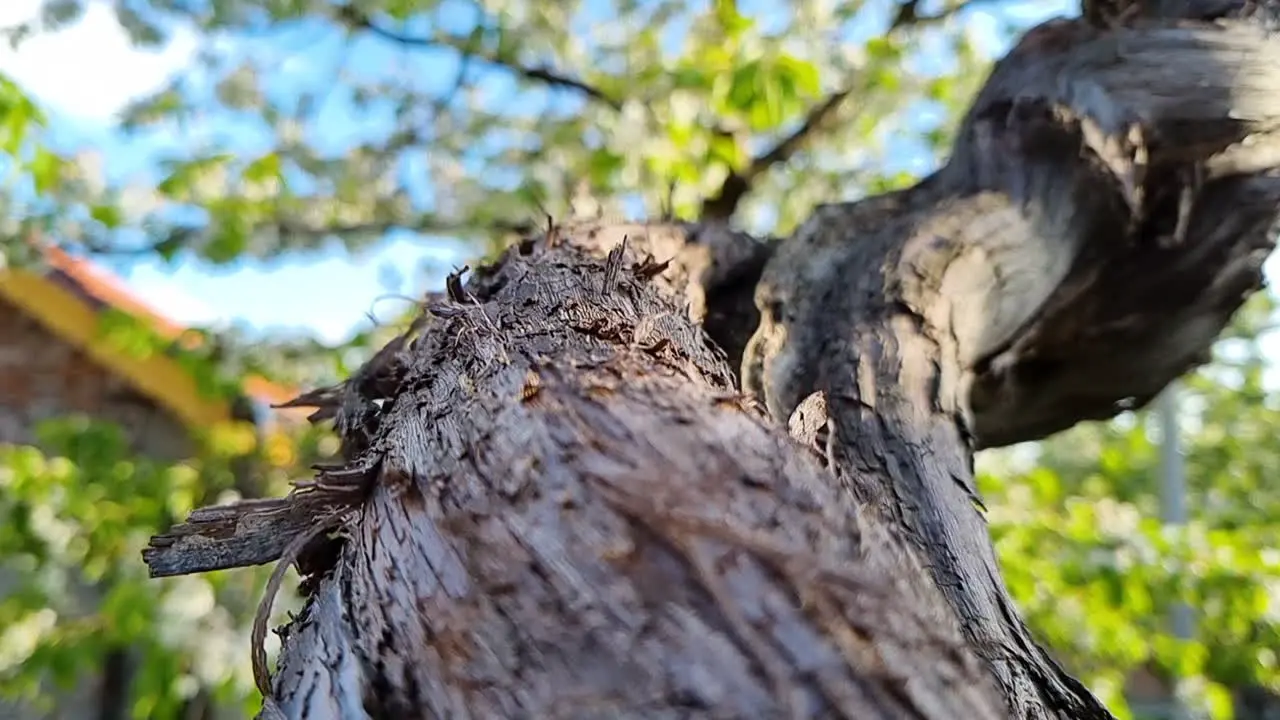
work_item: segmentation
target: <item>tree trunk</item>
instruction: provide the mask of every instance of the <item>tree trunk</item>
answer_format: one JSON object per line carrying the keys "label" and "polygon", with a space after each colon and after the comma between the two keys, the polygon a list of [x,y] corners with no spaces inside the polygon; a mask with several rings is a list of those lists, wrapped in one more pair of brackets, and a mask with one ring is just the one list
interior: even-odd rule
{"label": "tree trunk", "polygon": [[[339,428],[346,458],[284,499],[202,510],[149,547],[145,558],[156,576],[282,560],[267,595],[294,561],[306,577],[307,609],[286,628],[278,672],[269,680],[260,644],[267,614],[260,614],[254,658],[267,718],[580,717],[1105,718],[1108,712],[1034,643],[1005,591],[973,484],[973,449],[1027,440],[1143,403],[1200,359],[1242,300],[1258,286],[1280,204],[1280,41],[1244,20],[1214,24],[1142,22],[1105,31],[1059,20],[1032,30],[997,68],[964,121],[948,165],[913,188],[862,202],[824,206],[789,240],[770,246],[716,227],[550,228],[427,304],[417,324],[342,385],[299,398]],[[768,414],[736,389],[726,357],[742,357],[743,384]]]}
{"label": "tree trunk", "polygon": [[744,384],[783,419],[810,393],[821,392],[830,414],[823,451],[858,501],[920,549],[974,649],[992,670],[1015,718],[1107,718],[1102,705],[1037,647],[1006,594],[973,483],[972,448],[1028,440],[1147,401],[1201,358],[1245,295],[1259,287],[1280,203],[1280,134],[1280,42],[1251,26],[1141,26],[1104,32],[1073,22],[1054,21],[1032,30],[995,70],[964,120],[949,164],[911,189],[862,202],[824,206],[772,257],[756,290],[763,318],[745,353]]}
{"label": "tree trunk", "polygon": [[[363,498],[345,527],[345,548],[287,634],[288,649],[271,689],[274,704],[285,717],[803,717],[930,718],[1000,718],[999,704],[942,600],[910,553],[874,521],[862,520],[813,455],[770,426],[733,387],[732,374],[717,349],[648,275],[654,268],[620,246],[602,263],[577,247],[600,238],[584,232],[510,252],[454,295],[433,303],[413,341],[375,363],[330,402],[352,450],[350,465],[318,475],[319,486],[299,494],[327,496],[326,504],[343,508],[342,489],[360,486]],[[361,417],[370,402],[388,401],[376,415]]]}

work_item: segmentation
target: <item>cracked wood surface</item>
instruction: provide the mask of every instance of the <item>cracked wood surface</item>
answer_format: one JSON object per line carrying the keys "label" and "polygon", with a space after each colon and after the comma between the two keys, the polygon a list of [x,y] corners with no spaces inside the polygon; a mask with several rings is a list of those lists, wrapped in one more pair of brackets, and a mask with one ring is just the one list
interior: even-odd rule
{"label": "cracked wood surface", "polygon": [[864,522],[810,453],[770,427],[733,388],[727,365],[697,327],[639,274],[643,259],[618,247],[603,264],[564,243],[513,252],[467,284],[464,297],[405,348],[395,370],[381,381],[388,401],[368,451],[378,457],[379,477],[347,535],[343,554],[285,637],[286,652],[274,684],[270,711],[287,717],[664,718],[696,717],[999,718],[998,701],[918,563],[873,522]]}
{"label": "cracked wood surface", "polygon": [[[1105,31],[1061,20],[1033,29],[997,67],[961,127],[949,164],[914,188],[856,203],[823,206],[793,237],[776,246],[694,225],[556,230],[511,250],[501,262],[429,302],[420,322],[345,383],[301,397],[342,432],[345,460],[276,505],[206,510],[154,542],[145,559],[158,575],[269,561],[309,529],[290,519],[355,510],[340,539],[319,538],[297,557],[311,600],[291,625],[262,717],[1110,717],[1103,707],[1033,643],[1004,590],[972,485],[972,450],[1030,439],[1144,403],[1200,359],[1236,307],[1258,286],[1280,203],[1280,63],[1277,39],[1246,23],[1137,23]],[[1271,23],[1276,3],[1183,0],[1163,4],[1198,20],[1252,13]],[[742,358],[744,386],[769,408],[772,423],[736,392],[725,356]]]}

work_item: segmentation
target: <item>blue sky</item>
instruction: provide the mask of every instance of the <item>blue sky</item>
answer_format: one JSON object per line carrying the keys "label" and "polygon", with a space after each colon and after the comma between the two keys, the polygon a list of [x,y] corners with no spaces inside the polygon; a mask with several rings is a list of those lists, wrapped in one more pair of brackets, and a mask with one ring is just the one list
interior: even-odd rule
{"label": "blue sky", "polygon": [[[371,312],[383,318],[402,308],[388,293],[414,294],[439,281],[443,270],[466,261],[467,249],[446,239],[400,235],[366,252],[353,255],[337,248],[268,262],[244,261],[223,269],[187,261],[174,269],[157,262],[112,263],[138,293],[178,320],[198,324],[235,322],[259,329],[297,328],[331,341],[340,341]],[[130,47],[107,2],[93,0],[83,19],[59,33],[30,40],[18,53],[0,48],[0,69],[18,81],[50,111],[58,144],[64,148],[88,148],[99,154],[114,178],[151,173],[146,160],[157,147],[179,147],[191,137],[152,137],[143,146],[112,131],[113,115],[129,101],[155,90],[191,66],[203,40],[180,29],[161,52],[141,52]],[[334,71],[345,58],[349,72],[377,72],[404,60],[403,50],[369,38],[351,53],[340,36],[318,23],[300,23],[287,30],[249,38],[217,40],[225,55],[265,59],[274,69],[269,82],[269,92],[287,94],[332,82]],[[340,100],[326,108],[318,125],[321,141],[338,149],[348,140],[377,127],[377,118],[357,117]],[[1076,11],[1073,0],[1058,0],[1043,3],[999,4],[999,16],[1025,23]],[[264,140],[251,130],[229,124],[214,126],[207,137],[246,154]],[[414,76],[451,82],[453,59],[445,55],[414,54]],[[0,4],[0,25],[12,24],[34,14],[40,0],[3,0]],[[995,54],[1002,51],[1009,38],[999,37],[995,20],[980,4],[973,17]],[[68,57],[88,58],[91,62],[67,62]]]}
{"label": "blue sky", "polygon": [[[374,300],[388,291],[386,280],[391,275],[410,276],[425,262],[446,269],[463,258],[456,243],[411,237],[390,238],[374,251],[353,255],[335,249],[268,263],[244,262],[225,268],[186,262],[175,269],[154,261],[105,263],[124,276],[138,293],[178,320],[194,323],[240,321],[257,328],[300,327],[329,340],[339,340],[370,311],[395,310]],[[178,32],[162,53],[133,50],[106,3],[91,4],[81,21],[59,33],[30,41],[16,53],[0,50],[0,70],[14,78],[50,112],[54,142],[63,149],[87,149],[99,154],[111,177],[124,178],[147,173],[146,161],[156,149],[169,145],[177,147],[191,138],[153,138],[146,142],[132,141],[112,131],[113,115],[128,102],[160,88],[171,78],[193,65],[200,41],[189,32]],[[244,42],[243,54],[276,55],[281,61],[274,83],[294,84],[293,90],[329,79],[342,47],[337,36],[317,45],[312,28],[303,27],[265,41]],[[0,26],[15,23],[34,15],[39,0],[5,0],[0,5]],[[326,121],[326,139],[338,144],[359,130],[339,111]],[[236,151],[251,152],[256,139],[252,133],[224,127]],[[378,61],[378,54],[359,53],[365,64]],[[67,57],[93,58],[93,62],[66,62]]]}

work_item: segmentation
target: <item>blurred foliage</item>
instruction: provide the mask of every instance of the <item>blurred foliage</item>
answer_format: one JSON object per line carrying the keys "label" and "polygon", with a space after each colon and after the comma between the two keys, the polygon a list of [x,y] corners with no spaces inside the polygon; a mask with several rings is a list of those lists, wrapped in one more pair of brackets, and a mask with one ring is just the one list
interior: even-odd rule
{"label": "blurred foliage", "polygon": [[[1141,668],[1174,685],[1188,705],[1215,718],[1230,718],[1233,690],[1256,685],[1280,694],[1280,483],[1280,459],[1273,442],[1280,434],[1280,400],[1273,371],[1268,390],[1263,377],[1274,365],[1265,356],[1261,342],[1276,320],[1274,295],[1258,294],[1236,316],[1232,328],[1216,348],[1215,362],[1182,381],[1178,393],[1186,467],[1188,524],[1172,527],[1161,522],[1160,424],[1151,409],[1110,422],[1082,425],[1029,448],[1008,449],[984,456],[980,485],[990,507],[990,522],[1009,588],[1032,626],[1057,657],[1095,689],[1121,718],[1134,717],[1123,696],[1127,676]],[[1169,619],[1179,601],[1191,607],[1195,636],[1183,641],[1172,636]]]}
{"label": "blurred foliage", "polygon": [[[39,262],[25,241],[37,233],[78,253],[220,262],[318,249],[334,240],[355,251],[398,233],[488,241],[550,214],[619,213],[630,216],[725,217],[756,231],[785,234],[814,204],[904,185],[936,161],[995,49],[978,42],[980,26],[1009,33],[981,9],[1019,3],[853,1],[497,0],[117,0],[115,14],[136,44],[155,48],[179,36],[197,39],[196,66],[126,111],[118,129],[149,158],[141,176],[116,177],[94,152],[50,145],[44,113],[14,84],[0,75],[0,244],[9,263]],[[1280,493],[1270,439],[1280,431],[1280,404],[1262,383],[1266,366],[1258,342],[1274,312],[1261,295],[1240,316],[1212,366],[1188,379],[1183,393],[1191,523],[1177,530],[1159,524],[1158,435],[1147,412],[1080,427],[1041,444],[987,454],[981,482],[1008,584],[1036,632],[1123,717],[1137,716],[1123,695],[1125,678],[1138,669],[1174,678],[1188,702],[1227,718],[1230,690],[1249,684],[1280,690],[1275,652],[1280,646]],[[139,661],[129,692],[134,717],[177,718],[199,697],[248,715],[258,700],[247,675],[247,627],[264,575],[257,569],[150,581],[137,554],[148,538],[197,506],[234,497],[245,457],[263,492],[279,494],[300,466],[332,452],[332,437],[314,429],[259,437],[244,426],[203,429],[198,456],[175,464],[138,458],[115,429],[73,418],[42,430],[42,451],[0,447],[0,569],[17,590],[0,596],[0,695],[47,703],[81,672],[99,669],[111,649],[127,647]],[[228,393],[249,373],[311,386],[344,376],[394,329],[382,326],[334,349],[309,340],[192,332],[174,344],[133,319],[108,313],[102,331],[132,351],[173,353],[211,392]],[[5,31],[15,45],[77,20],[90,0],[45,0],[38,19]],[[1195,606],[1196,636],[1180,643],[1169,636],[1166,617],[1178,600]]]}
{"label": "blurred foliage", "polygon": [[[912,168],[895,165],[888,151],[928,160],[940,152],[958,112],[980,81],[992,48],[980,49],[975,41],[982,20],[962,1],[764,0],[565,0],[551,3],[526,0],[148,0],[114,3],[118,19],[135,43],[148,48],[196,35],[197,66],[125,111],[120,128],[132,138],[150,139],[156,172],[142,181],[113,178],[88,156],[49,156],[35,178],[39,198],[24,204],[25,221],[72,245],[103,252],[156,252],[170,259],[189,249],[212,263],[318,248],[329,238],[360,249],[394,232],[490,240],[510,230],[573,212],[730,217],[756,230],[786,232],[815,203],[908,181]],[[6,32],[12,44],[63,27],[83,15],[88,0],[44,0],[45,13]]]}
{"label": "blurred foliage", "polygon": [[134,719],[193,717],[189,706],[196,702],[241,709],[231,716],[250,716],[260,704],[248,667],[249,626],[266,578],[263,568],[176,578],[150,579],[139,554],[152,535],[164,531],[198,506],[233,501],[249,483],[273,495],[287,492],[286,480],[298,476],[300,466],[336,452],[336,438],[318,430],[281,427],[264,434],[248,423],[228,423],[202,431],[195,457],[170,464],[139,456],[118,427],[77,416],[43,424],[36,447],[0,445],[0,598],[0,698],[44,710],[85,679],[101,672],[111,651],[127,649],[132,670],[128,706]]}
{"label": "blurred foliage", "polygon": [[25,239],[20,226],[25,223],[8,207],[21,188],[28,185],[35,193],[47,194],[53,190],[49,183],[50,167],[59,163],[60,159],[41,142],[47,121],[44,113],[12,79],[0,71],[0,209],[9,211],[0,227],[0,270],[11,264],[30,262],[31,253],[21,240]]}

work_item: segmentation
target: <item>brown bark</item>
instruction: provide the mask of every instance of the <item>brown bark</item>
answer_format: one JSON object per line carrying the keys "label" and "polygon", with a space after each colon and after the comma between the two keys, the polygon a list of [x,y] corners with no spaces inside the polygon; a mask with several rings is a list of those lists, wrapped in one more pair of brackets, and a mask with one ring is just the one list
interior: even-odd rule
{"label": "brown bark", "polygon": [[[419,333],[395,358],[382,358],[354,384],[317,402],[334,408],[340,427],[368,429],[374,440],[347,468],[319,474],[319,486],[301,493],[342,511],[342,489],[373,481],[345,528],[345,548],[287,634],[288,649],[272,687],[272,711],[291,717],[732,717],[999,718],[998,700],[960,640],[958,628],[911,553],[874,522],[864,522],[811,454],[763,421],[734,389],[728,366],[706,337],[648,277],[644,258],[616,250],[602,263],[577,248],[603,239],[585,233],[508,253],[498,265],[473,278],[455,301],[437,301]],[[152,551],[152,567],[189,571],[163,562],[185,547],[182,541]],[[372,400],[387,400],[374,426],[354,420]],[[213,549],[218,539],[206,537],[192,547]],[[362,447],[365,434],[353,430],[347,439]]]}
{"label": "brown bark", "polygon": [[[1036,28],[997,67],[965,119],[948,165],[913,188],[862,202],[821,207],[794,237],[772,247],[715,227],[555,228],[429,302],[420,322],[343,385],[300,398],[337,422],[347,459],[284,499],[203,511],[152,544],[145,557],[154,574],[194,572],[273,560],[298,561],[310,597],[305,613],[288,626],[279,670],[268,686],[263,659],[255,653],[269,717],[609,717],[1104,718],[1107,710],[1037,647],[1006,594],[972,484],[973,449],[1031,439],[1144,402],[1199,359],[1244,297],[1259,285],[1280,201],[1280,41],[1246,24],[1154,24],[1105,31],[1065,21]],[[744,386],[768,408],[770,421],[736,391],[725,356],[742,356]]]}

